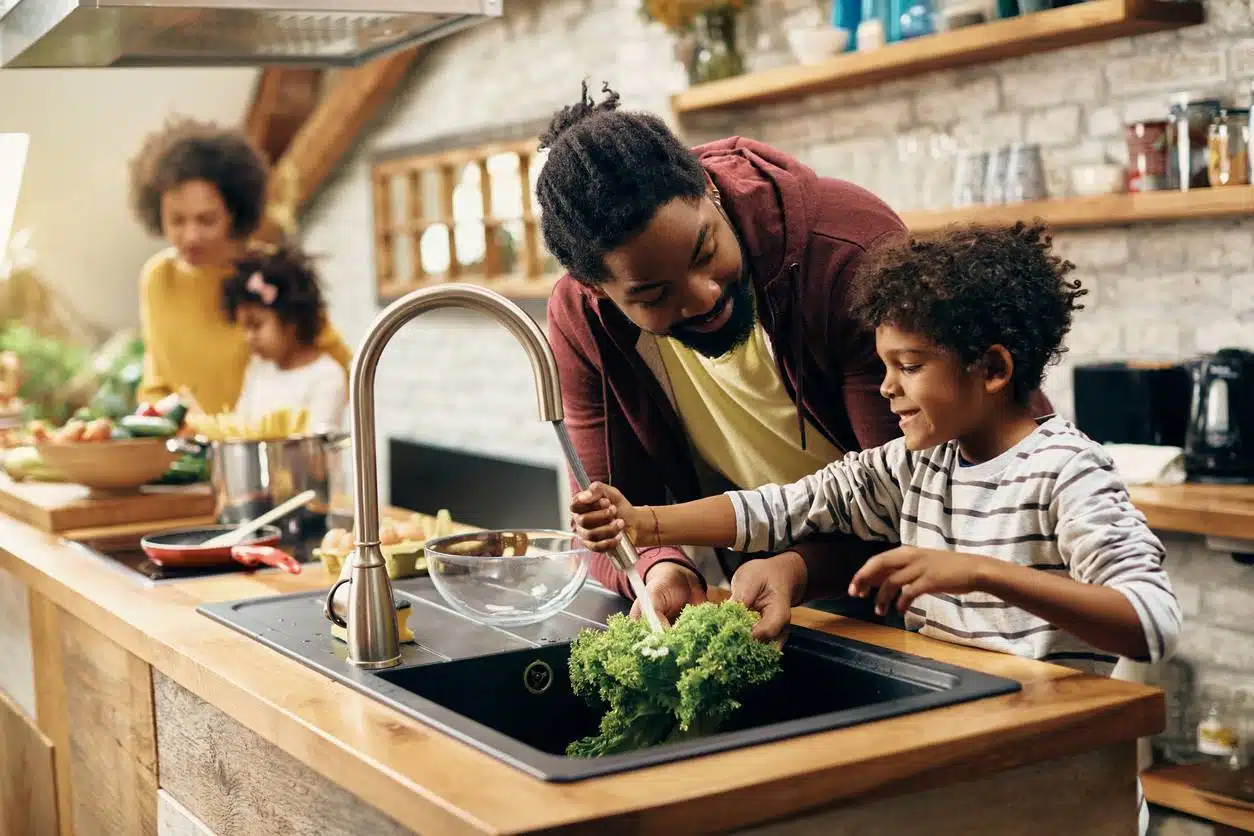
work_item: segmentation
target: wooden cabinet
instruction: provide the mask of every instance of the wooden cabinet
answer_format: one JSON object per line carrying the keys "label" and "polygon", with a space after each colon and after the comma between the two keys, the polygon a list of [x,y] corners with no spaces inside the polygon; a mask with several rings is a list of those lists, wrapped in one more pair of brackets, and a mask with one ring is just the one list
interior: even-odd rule
{"label": "wooden cabinet", "polygon": [[72,807],[75,836],[156,836],[157,765],[151,667],[82,621],[60,612],[60,637],[69,750],[70,780],[74,790]]}
{"label": "wooden cabinet", "polygon": [[58,831],[53,745],[13,700],[0,692],[0,836],[54,836]]}

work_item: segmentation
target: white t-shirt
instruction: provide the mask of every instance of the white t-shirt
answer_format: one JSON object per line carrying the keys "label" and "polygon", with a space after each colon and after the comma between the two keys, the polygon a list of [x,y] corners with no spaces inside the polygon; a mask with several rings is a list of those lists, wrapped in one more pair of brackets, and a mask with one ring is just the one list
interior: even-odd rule
{"label": "white t-shirt", "polygon": [[251,422],[270,412],[284,408],[309,410],[309,428],[313,431],[342,429],[347,398],[347,389],[343,368],[327,354],[323,354],[310,364],[290,370],[283,370],[273,363],[254,355],[247,368],[241,393],[235,409],[242,419]]}

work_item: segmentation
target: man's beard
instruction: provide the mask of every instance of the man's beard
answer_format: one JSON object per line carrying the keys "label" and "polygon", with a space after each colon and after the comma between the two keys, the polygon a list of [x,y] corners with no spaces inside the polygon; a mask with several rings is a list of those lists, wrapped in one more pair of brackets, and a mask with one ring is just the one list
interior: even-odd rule
{"label": "man's beard", "polygon": [[682,322],[670,328],[666,335],[690,349],[711,359],[723,356],[746,343],[752,334],[756,319],[755,301],[752,284],[747,276],[741,276],[737,281],[728,285],[713,309],[699,320],[708,321],[718,318],[726,305],[731,304],[732,308],[728,322],[717,331],[704,333],[685,326],[693,321]]}

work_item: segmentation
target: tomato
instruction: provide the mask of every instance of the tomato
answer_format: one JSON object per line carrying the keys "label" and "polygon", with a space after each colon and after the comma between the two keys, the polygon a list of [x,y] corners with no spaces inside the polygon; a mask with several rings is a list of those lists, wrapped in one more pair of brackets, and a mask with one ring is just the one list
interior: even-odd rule
{"label": "tomato", "polygon": [[141,402],[137,407],[133,414],[135,415],[149,417],[158,417],[162,414],[150,403],[146,402]]}

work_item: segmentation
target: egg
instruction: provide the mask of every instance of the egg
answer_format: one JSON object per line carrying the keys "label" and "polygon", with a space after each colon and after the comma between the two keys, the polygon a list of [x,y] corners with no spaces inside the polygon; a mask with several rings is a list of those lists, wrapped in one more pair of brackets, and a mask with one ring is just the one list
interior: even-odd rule
{"label": "egg", "polygon": [[343,553],[347,553],[353,550],[355,546],[355,538],[352,532],[342,531],[338,540],[339,550]]}
{"label": "egg", "polygon": [[338,553],[341,549],[342,538],[348,533],[342,529],[333,528],[327,531],[321,543],[321,548],[329,552]]}
{"label": "egg", "polygon": [[406,521],[399,524],[396,528],[396,533],[402,541],[422,541],[425,536],[423,529],[417,523],[410,521]]}

